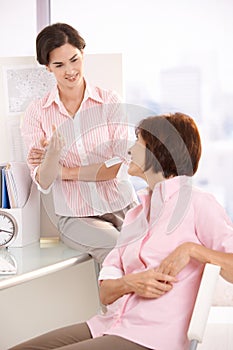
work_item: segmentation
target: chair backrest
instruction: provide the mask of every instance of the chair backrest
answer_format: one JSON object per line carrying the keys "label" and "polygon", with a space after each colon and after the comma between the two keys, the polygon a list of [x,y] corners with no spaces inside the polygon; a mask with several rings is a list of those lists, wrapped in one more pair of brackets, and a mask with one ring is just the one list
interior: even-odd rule
{"label": "chair backrest", "polygon": [[205,266],[202,277],[196,300],[192,314],[187,335],[190,342],[190,346],[189,350],[196,350],[198,343],[202,342],[205,330],[207,324],[208,318],[209,313],[213,298],[216,285],[219,275],[221,267],[219,266],[207,263]]}

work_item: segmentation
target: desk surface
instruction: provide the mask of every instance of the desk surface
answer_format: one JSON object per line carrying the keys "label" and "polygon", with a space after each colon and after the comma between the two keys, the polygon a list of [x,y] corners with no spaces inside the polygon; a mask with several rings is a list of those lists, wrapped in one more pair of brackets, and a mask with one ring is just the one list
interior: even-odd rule
{"label": "desk surface", "polygon": [[13,275],[0,275],[0,290],[18,285],[31,280],[63,269],[67,267],[72,266],[91,259],[91,258],[88,254],[79,252],[68,247],[58,240],[52,241],[43,241],[39,243],[31,244],[21,248],[9,248],[8,253],[15,259],[17,266],[17,273]]}

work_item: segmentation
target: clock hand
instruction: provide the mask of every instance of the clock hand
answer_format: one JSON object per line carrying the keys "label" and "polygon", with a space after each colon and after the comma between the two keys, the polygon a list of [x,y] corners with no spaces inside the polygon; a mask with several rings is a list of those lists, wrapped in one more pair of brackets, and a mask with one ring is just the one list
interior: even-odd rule
{"label": "clock hand", "polygon": [[12,235],[12,231],[9,231],[0,229],[0,233],[1,232],[11,233]]}

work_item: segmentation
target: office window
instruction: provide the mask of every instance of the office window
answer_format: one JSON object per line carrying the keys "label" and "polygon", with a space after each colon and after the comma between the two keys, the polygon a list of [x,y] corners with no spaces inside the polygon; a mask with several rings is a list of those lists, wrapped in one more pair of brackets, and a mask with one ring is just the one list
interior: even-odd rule
{"label": "office window", "polygon": [[195,119],[200,129],[203,142],[203,154],[199,170],[194,179],[198,185],[214,193],[233,219],[233,189],[231,185],[231,179],[233,171],[233,51],[232,43],[233,27],[232,15],[233,11],[233,2],[228,0],[217,1],[207,0],[143,0],[120,0],[116,1],[102,0],[51,0],[51,23],[61,21],[69,23],[78,29],[87,42],[86,53],[122,53],[124,74],[125,102],[137,108],[150,110],[152,114],[178,110],[188,113]]}

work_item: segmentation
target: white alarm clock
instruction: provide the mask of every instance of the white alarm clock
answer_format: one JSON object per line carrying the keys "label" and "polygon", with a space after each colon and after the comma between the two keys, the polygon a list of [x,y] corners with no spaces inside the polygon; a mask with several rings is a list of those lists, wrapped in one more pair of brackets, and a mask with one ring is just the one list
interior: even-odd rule
{"label": "white alarm clock", "polygon": [[0,210],[0,248],[3,247],[7,247],[12,244],[16,237],[17,237],[18,231],[18,227],[17,223],[15,219],[11,214],[6,211],[4,211]]}

